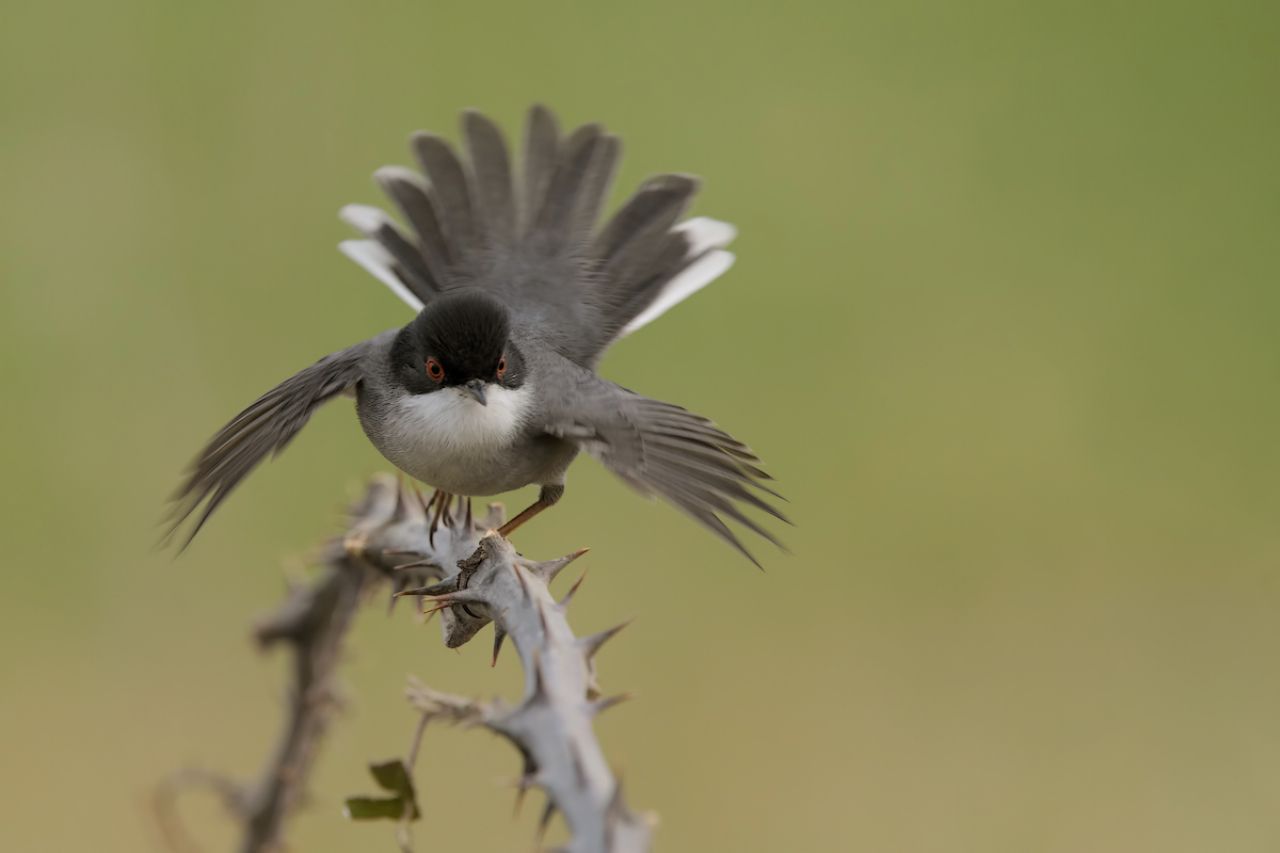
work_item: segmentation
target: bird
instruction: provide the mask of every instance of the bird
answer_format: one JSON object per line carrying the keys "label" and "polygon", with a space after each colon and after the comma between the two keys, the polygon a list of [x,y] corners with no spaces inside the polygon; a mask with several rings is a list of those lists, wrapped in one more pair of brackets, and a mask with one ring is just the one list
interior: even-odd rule
{"label": "bird", "polygon": [[497,529],[505,537],[563,497],[567,470],[583,450],[640,493],[669,502],[760,566],[727,520],[783,548],[765,525],[743,512],[748,507],[790,524],[770,499],[782,500],[751,449],[706,418],[680,406],[644,396],[599,376],[596,368],[608,347],[656,319],[724,273],[735,259],[725,248],[737,234],[731,225],[704,217],[682,218],[700,184],[695,177],[676,173],[651,176],[603,223],[601,213],[622,153],[619,138],[593,122],[564,133],[551,110],[536,104],[526,114],[522,163],[518,173],[503,133],[495,122],[474,109],[462,112],[461,153],[440,135],[419,130],[409,144],[421,170],[384,166],[373,176],[403,218],[404,226],[376,206],[347,205],[339,215],[362,236],[340,243],[339,248],[416,312],[411,321],[324,357],[274,386],[223,426],[196,457],[172,498],[169,534],[189,526],[181,547],[186,548],[224,500],[264,459],[284,451],[320,405],[342,396],[354,396],[357,418],[372,445],[399,470],[436,490],[438,512],[455,496],[494,495],[537,484],[537,500]]}

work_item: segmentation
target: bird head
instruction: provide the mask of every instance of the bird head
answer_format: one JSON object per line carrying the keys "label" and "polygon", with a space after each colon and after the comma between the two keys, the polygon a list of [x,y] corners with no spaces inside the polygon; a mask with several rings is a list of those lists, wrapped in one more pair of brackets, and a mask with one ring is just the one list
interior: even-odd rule
{"label": "bird head", "polygon": [[486,405],[492,388],[517,389],[524,383],[526,366],[520,352],[509,339],[510,325],[506,308],[495,299],[479,291],[467,289],[445,294],[427,304],[415,319],[401,330],[390,351],[391,367],[399,383],[411,394],[427,394],[450,389],[469,397],[479,405]]}

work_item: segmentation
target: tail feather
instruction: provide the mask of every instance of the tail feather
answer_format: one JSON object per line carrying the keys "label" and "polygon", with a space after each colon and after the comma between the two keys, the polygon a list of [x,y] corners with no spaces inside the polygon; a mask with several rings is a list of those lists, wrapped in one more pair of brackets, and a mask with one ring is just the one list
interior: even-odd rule
{"label": "tail feather", "polygon": [[430,180],[429,196],[437,212],[447,212],[438,218],[447,243],[453,251],[455,261],[465,259],[472,255],[476,247],[476,238],[470,192],[466,174],[461,162],[451,146],[438,135],[420,131],[412,135],[411,145],[422,168]]}
{"label": "tail feather", "polygon": [[372,240],[346,240],[339,243],[340,251],[384,284],[398,297],[415,311],[420,311],[426,302],[406,286],[401,276],[396,273],[394,260],[379,243]]}
{"label": "tail feather", "polygon": [[422,254],[381,210],[365,205],[347,205],[340,212],[340,217],[349,224],[380,245],[393,260],[393,270],[404,282],[407,287],[424,302],[440,289],[433,278]]}
{"label": "tail feather", "polygon": [[685,221],[664,233],[665,242],[659,251],[649,257],[642,267],[648,277],[634,282],[621,295],[621,299],[613,304],[609,316],[612,329],[621,338],[643,327],[724,273],[733,264],[734,256],[723,249],[736,237],[736,229],[731,225],[704,217],[697,217]]}
{"label": "tail feather", "polygon": [[580,218],[577,213],[585,191],[600,183],[592,174],[592,168],[597,162],[596,155],[603,138],[602,128],[596,124],[589,124],[578,128],[561,144],[553,174],[533,225],[531,236],[540,248],[555,251],[576,247],[583,240],[574,231],[574,225]]}
{"label": "tail feather", "polygon": [[590,251],[592,256],[608,263],[627,252],[628,246],[645,245],[650,240],[659,238],[679,216],[697,191],[697,180],[689,176],[672,174],[650,177],[622,206],[599,232]]}
{"label": "tail feather", "polygon": [[342,216],[368,239],[343,243],[343,250],[417,310],[441,292],[463,284],[503,290],[517,304],[563,306],[548,322],[560,324],[549,333],[568,347],[567,356],[582,364],[592,364],[612,342],[646,324],[726,271],[734,258],[724,249],[735,236],[732,226],[701,217],[680,221],[698,189],[698,180],[688,175],[664,174],[647,179],[602,226],[598,218],[614,181],[622,143],[597,124],[585,124],[563,137],[553,114],[543,106],[533,106],[527,116],[520,175],[517,182],[512,156],[500,128],[483,115],[469,110],[461,117],[465,160],[439,135],[415,132],[410,145],[424,175],[402,167],[383,167],[374,176],[415,234],[407,237],[386,215],[364,206],[345,207]]}
{"label": "tail feather", "polygon": [[607,303],[612,332],[619,332],[627,321],[642,311],[654,299],[658,289],[689,263],[689,244],[683,236],[673,231],[662,233],[661,245],[655,250],[651,251],[638,269],[644,276],[637,281],[625,282],[623,286],[610,289],[611,300]]}
{"label": "tail feather", "polygon": [[471,168],[469,175],[474,198],[476,219],[486,244],[492,246],[507,246],[515,241],[515,211],[511,167],[506,142],[500,129],[490,120],[474,110],[467,110],[463,116],[463,130]]}
{"label": "tail feather", "polygon": [[736,238],[737,230],[733,225],[706,217],[693,217],[681,223],[671,230],[684,236],[688,240],[690,256],[700,255],[709,249],[726,247]]}
{"label": "tail feather", "polygon": [[735,256],[730,252],[714,249],[697,257],[659,286],[653,288],[655,295],[640,312],[626,320],[619,334],[620,337],[628,335],[648,324],[720,276],[732,266]]}
{"label": "tail feather", "polygon": [[581,245],[590,242],[600,216],[600,212],[612,187],[621,153],[621,142],[617,136],[604,132],[594,148],[594,154],[582,178],[582,185],[574,216],[570,222],[569,228]]}
{"label": "tail feather", "polygon": [[418,247],[425,264],[430,271],[436,291],[442,291],[449,282],[449,268],[453,261],[449,244],[440,225],[440,217],[431,199],[428,187],[418,174],[404,167],[388,166],[375,171],[375,179],[387,194],[396,204],[417,235]]}
{"label": "tail feather", "polygon": [[526,126],[524,163],[524,191],[522,195],[522,234],[527,235],[532,229],[556,167],[559,142],[558,124],[553,114],[542,105],[536,105],[529,110]]}

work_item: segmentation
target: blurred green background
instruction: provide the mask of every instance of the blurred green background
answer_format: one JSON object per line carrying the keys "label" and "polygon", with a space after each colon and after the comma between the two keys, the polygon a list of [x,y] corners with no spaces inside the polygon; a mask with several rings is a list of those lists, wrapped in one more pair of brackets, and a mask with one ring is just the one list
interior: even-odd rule
{"label": "blurred green background", "polygon": [[[455,134],[458,110],[476,105],[514,131],[531,101],[550,103],[567,123],[601,119],[627,144],[615,199],[651,172],[679,169],[706,178],[696,210],[739,225],[738,264],[726,278],[616,349],[603,367],[610,379],[709,414],[760,451],[791,500],[793,557],[766,553],[763,575],[668,508],[638,500],[588,459],[576,466],[566,502],[519,535],[525,553],[545,557],[592,545],[573,623],[583,633],[639,617],[602,657],[603,687],[639,696],[598,727],[634,806],[659,813],[659,850],[1270,851],[1280,847],[1280,609],[1277,438],[1280,433],[1280,109],[1280,13],[1274,3],[682,3],[604,4],[11,2],[4,4],[0,345],[6,393],[2,432],[4,579],[0,605],[0,849],[156,850],[147,792],[169,770],[194,763],[256,775],[278,724],[284,661],[254,654],[246,630],[339,523],[341,506],[382,463],[343,402],[323,411],[286,456],[255,475],[182,559],[151,551],[164,498],[203,439],[262,390],[318,356],[408,319],[399,302],[336,252],[342,203],[380,200],[368,177],[379,164],[408,161],[406,135],[419,127]],[[450,653],[430,628],[370,606],[357,627],[343,668],[349,703],[320,759],[310,807],[292,825],[293,850],[394,850],[390,827],[344,823],[341,796],[370,789],[363,763],[404,752],[414,721],[400,694],[407,673],[465,695],[518,694],[514,657],[489,670],[487,641]],[[421,764],[420,850],[528,850],[538,803],[510,819],[514,752],[483,732],[430,731]],[[206,796],[192,795],[184,814],[206,850],[228,849],[236,833]]]}

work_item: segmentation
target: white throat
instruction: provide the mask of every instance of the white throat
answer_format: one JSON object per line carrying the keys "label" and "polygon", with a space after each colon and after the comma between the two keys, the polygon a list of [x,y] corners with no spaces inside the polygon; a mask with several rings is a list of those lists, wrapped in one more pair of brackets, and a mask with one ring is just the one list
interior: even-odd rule
{"label": "white throat", "polygon": [[447,455],[490,453],[504,449],[517,437],[523,425],[532,395],[528,384],[514,390],[491,384],[486,386],[486,404],[482,405],[463,388],[451,387],[421,395],[406,395],[400,398],[389,426],[399,439],[425,453]]}

